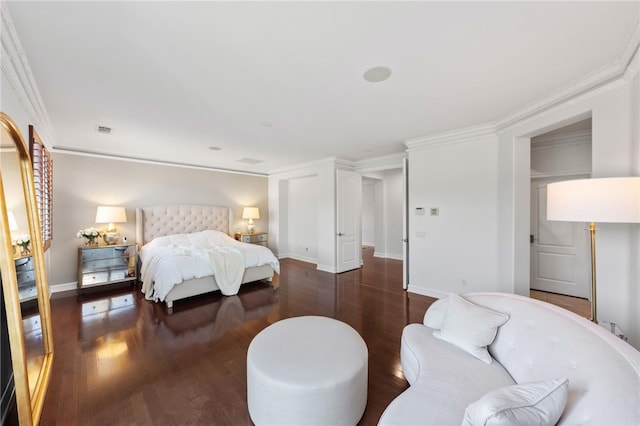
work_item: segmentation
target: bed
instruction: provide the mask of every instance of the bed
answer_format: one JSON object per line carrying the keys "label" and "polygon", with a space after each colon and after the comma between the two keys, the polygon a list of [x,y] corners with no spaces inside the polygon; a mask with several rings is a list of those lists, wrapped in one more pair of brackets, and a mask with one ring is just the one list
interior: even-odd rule
{"label": "bed", "polygon": [[[213,232],[204,232],[209,230],[223,233],[227,238],[232,232],[233,220],[231,210],[226,207],[199,205],[167,205],[140,208],[136,208],[136,237],[142,261],[140,272],[144,269],[149,270],[149,265],[145,265],[145,249],[160,241],[164,242],[168,239],[184,239],[186,235],[202,233],[208,237]],[[146,280],[141,276],[142,288],[147,299],[166,302],[168,312],[172,312],[174,301],[215,291],[222,290],[214,275],[207,275],[184,280],[174,285],[168,292],[164,291],[162,295],[155,294],[154,286],[155,282],[148,278],[152,274],[146,273]],[[270,261],[256,266],[245,267],[241,279],[241,284],[264,280],[271,281],[274,274],[280,268],[277,260],[268,248],[234,241],[232,244],[241,245],[264,258],[272,257]],[[171,262],[171,259],[163,259],[162,262]],[[151,256],[147,256],[148,262]]]}

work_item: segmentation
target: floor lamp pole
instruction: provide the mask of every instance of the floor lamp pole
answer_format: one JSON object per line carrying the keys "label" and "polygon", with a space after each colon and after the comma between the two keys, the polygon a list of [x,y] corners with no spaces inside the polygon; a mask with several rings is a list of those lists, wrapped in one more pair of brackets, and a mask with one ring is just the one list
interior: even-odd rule
{"label": "floor lamp pole", "polygon": [[589,229],[590,233],[591,251],[591,286],[592,284],[591,293],[591,321],[598,324],[597,317],[597,305],[596,298],[597,300],[596,281],[596,230],[594,222],[590,222]]}

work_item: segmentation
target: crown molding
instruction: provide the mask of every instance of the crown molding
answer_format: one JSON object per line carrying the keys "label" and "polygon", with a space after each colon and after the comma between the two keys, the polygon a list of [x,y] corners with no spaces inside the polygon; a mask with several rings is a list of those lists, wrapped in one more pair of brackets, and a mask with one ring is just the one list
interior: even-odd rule
{"label": "crown molding", "polygon": [[93,151],[82,150],[74,148],[61,146],[53,146],[50,152],[72,155],[107,159],[156,165],[191,169],[243,175],[259,177],[267,177],[266,173],[253,172],[231,169],[175,162],[155,160],[129,156],[104,153]]}
{"label": "crown molding", "polygon": [[441,146],[467,142],[481,138],[496,135],[496,128],[493,122],[486,123],[472,126],[423,137],[406,140],[405,143],[408,152],[424,149],[428,149]]}
{"label": "crown molding", "polygon": [[639,72],[638,59],[640,48],[640,21],[637,21],[625,45],[616,59],[608,64],[574,81],[551,92],[525,107],[491,122],[408,140],[404,142],[409,152],[417,150],[464,142],[486,136],[503,132],[563,103],[572,101],[581,96],[596,90],[621,79],[630,79]]}
{"label": "crown molding", "polygon": [[403,160],[407,158],[407,151],[402,152],[358,161],[355,162],[355,169],[359,172],[367,172],[402,168],[403,164]]}
{"label": "crown molding", "polygon": [[41,138],[50,146],[54,145],[56,141],[55,134],[34,77],[32,73],[24,50],[21,45],[5,2],[0,2],[1,29],[0,34],[1,51],[0,60],[0,67],[9,84],[15,92]]}
{"label": "crown molding", "polygon": [[638,53],[640,45],[640,21],[637,21],[629,37],[628,41],[619,54],[617,59],[551,92],[534,102],[515,112],[496,120],[496,131],[501,132],[523,121],[533,117],[562,103],[571,101],[580,96],[604,86],[614,81],[624,78],[634,58]]}
{"label": "crown molding", "polygon": [[350,161],[337,158],[338,157],[329,157],[323,159],[302,163],[274,170],[267,173],[271,177],[277,177],[282,175],[286,175],[298,172],[302,172],[307,173],[311,170],[315,170],[329,168],[339,168],[349,170],[354,170],[354,163]]}

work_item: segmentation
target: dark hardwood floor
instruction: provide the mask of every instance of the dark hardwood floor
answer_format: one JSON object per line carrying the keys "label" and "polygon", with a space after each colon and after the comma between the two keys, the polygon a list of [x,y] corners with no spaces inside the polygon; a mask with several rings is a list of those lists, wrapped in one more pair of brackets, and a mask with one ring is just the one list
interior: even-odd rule
{"label": "dark hardwood floor", "polygon": [[373,258],[371,248],[364,248],[364,268],[337,275],[317,271],[313,265],[289,259],[281,260],[281,275],[274,280],[275,288],[263,283],[244,286],[238,296],[226,297],[216,293],[176,303],[173,315],[165,315],[164,306],[144,300],[140,292],[129,288],[51,301],[55,350],[54,370],[41,421],[42,425],[185,425],[251,425],[246,400],[246,351],[253,337],[268,325],[285,318],[304,315],[323,315],[343,321],[355,328],[366,342],[369,352],[368,404],[360,425],[375,425],[388,404],[408,386],[401,372],[399,356],[401,330],[406,324],[421,321],[425,311],[434,299],[402,291],[402,263],[398,261]]}

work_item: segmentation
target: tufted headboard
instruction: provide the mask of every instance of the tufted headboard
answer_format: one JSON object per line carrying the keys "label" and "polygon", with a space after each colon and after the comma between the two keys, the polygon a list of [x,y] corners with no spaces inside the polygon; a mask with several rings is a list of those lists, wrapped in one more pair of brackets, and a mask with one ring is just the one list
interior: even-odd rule
{"label": "tufted headboard", "polygon": [[197,232],[211,229],[231,234],[233,225],[231,209],[227,207],[200,205],[165,205],[159,206],[136,208],[136,237],[139,248],[157,237],[174,234]]}

